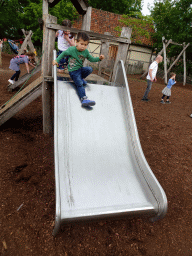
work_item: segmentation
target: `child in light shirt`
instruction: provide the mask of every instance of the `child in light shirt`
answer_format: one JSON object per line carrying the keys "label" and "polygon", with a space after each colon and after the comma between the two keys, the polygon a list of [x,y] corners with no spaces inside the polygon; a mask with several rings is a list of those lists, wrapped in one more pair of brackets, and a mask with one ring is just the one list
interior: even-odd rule
{"label": "child in light shirt", "polygon": [[[172,86],[176,83],[175,79],[176,75],[175,73],[171,73],[170,76],[170,78],[167,85],[162,91],[163,95],[161,99],[161,102],[160,103],[164,104],[164,103],[168,104],[172,103],[169,101],[169,99],[171,95],[171,90]],[[167,96],[167,99],[165,103],[164,101],[164,97]]]}

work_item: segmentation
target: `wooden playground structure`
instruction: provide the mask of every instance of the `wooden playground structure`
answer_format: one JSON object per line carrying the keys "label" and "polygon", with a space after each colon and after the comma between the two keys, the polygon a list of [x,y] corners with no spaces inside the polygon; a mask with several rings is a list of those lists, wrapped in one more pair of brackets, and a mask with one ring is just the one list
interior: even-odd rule
{"label": "wooden playground structure", "polygon": [[[181,56],[182,54],[183,56],[184,74],[183,81],[183,85],[187,84],[186,83],[186,50],[190,43],[186,44],[185,42],[182,44],[177,43],[172,41],[172,39],[166,40],[165,37],[162,37],[163,48],[162,49],[157,55],[162,55],[163,53],[164,61],[164,74],[163,79],[164,77],[165,84],[167,84],[168,78],[168,74],[173,66],[176,64]],[[183,46],[183,48],[179,55],[177,57],[174,61],[170,66],[168,70],[167,69],[167,57],[166,50],[169,45],[170,44],[181,46]],[[145,76],[148,72],[148,70],[142,74],[141,78]],[[149,67],[151,63],[150,61],[149,65]],[[151,57],[152,59],[152,56]]]}
{"label": "wooden playground structure", "polygon": [[[52,70],[53,51],[55,47],[55,35],[57,30],[64,30],[69,29],[72,33],[76,34],[80,31],[84,31],[89,35],[91,39],[97,40],[101,40],[101,54],[108,56],[111,41],[119,45],[114,65],[110,75],[110,80],[114,82],[115,71],[117,67],[117,63],[121,60],[126,63],[128,50],[131,43],[130,38],[131,37],[132,29],[127,27],[122,27],[121,37],[116,37],[107,32],[101,34],[90,31],[91,23],[91,7],[87,6],[86,2],[82,0],[71,0],[71,1],[77,10],[79,14],[83,15],[83,20],[81,30],[65,27],[57,24],[57,18],[49,14],[49,8],[53,7],[61,0],[43,0],[42,11],[43,9],[43,20],[42,18],[43,29],[42,62],[33,70],[28,74],[23,75],[14,85],[9,86],[8,90],[12,90],[26,81],[33,75],[41,71],[41,79],[38,79],[29,86],[32,90],[21,91],[14,98],[9,101],[9,108],[4,105],[0,108],[0,125],[2,124],[27,105],[33,100],[39,97],[39,93],[35,93],[33,89],[38,86],[40,94],[42,94],[43,124],[43,132],[50,135],[53,131],[52,94],[53,83]],[[164,54],[164,75],[165,83],[167,83],[167,75],[173,66],[179,59],[183,53],[184,71],[184,79],[183,83],[185,86],[186,80],[186,50],[189,44],[182,43],[183,49],[167,71],[166,49],[170,43],[180,45],[171,41],[171,39],[168,41],[162,38],[163,44],[163,49],[157,54]],[[32,51],[34,51],[34,47],[32,41],[31,42],[32,31],[28,31],[22,30],[25,37],[25,40],[19,52],[20,54],[27,46]],[[105,69],[107,58],[99,64],[99,70],[98,74],[101,75]],[[148,72],[146,72],[141,76],[143,77]],[[24,95],[25,91],[27,93],[26,98]],[[12,111],[13,105],[14,107],[14,111]],[[11,102],[14,102],[12,107]],[[16,107],[18,103],[18,108]]]}
{"label": "wooden playground structure", "polygon": [[[36,80],[27,87],[29,88],[20,92],[12,99],[2,106],[0,110],[0,125],[7,121],[10,118],[19,111],[42,94],[43,123],[43,132],[46,134],[51,134],[53,130],[52,96],[53,80],[52,73],[52,69],[53,51],[55,47],[55,37],[56,31],[60,29],[63,30],[69,29],[69,28],[63,26],[57,25],[57,18],[49,14],[49,7],[53,7],[61,0],[43,0],[43,45],[42,50],[43,54],[41,66],[39,65],[36,69],[33,74],[38,73],[41,69],[41,77]],[[113,70],[115,72],[118,63],[121,59],[125,64],[128,49],[131,42],[130,40],[132,29],[127,27],[123,28],[121,33],[121,37],[115,37],[107,34],[103,34],[95,33],[90,31],[91,13],[91,7],[88,7],[84,1],[80,0],[72,0],[72,2],[79,14],[83,15],[83,21],[81,30],[79,30],[71,27],[70,31],[77,34],[80,31],[85,31],[89,35],[91,39],[97,39],[102,40],[101,54],[108,55],[109,49],[109,41],[118,43],[118,50],[116,59]],[[22,30],[25,36],[25,40],[19,52],[21,52],[28,45],[30,49],[34,51],[34,47],[31,41],[32,31],[28,32]],[[10,87],[10,89],[13,89],[21,84],[28,79],[32,75],[32,71],[31,74],[26,74],[20,78],[16,85]],[[114,72],[112,74],[112,81],[114,80]]]}

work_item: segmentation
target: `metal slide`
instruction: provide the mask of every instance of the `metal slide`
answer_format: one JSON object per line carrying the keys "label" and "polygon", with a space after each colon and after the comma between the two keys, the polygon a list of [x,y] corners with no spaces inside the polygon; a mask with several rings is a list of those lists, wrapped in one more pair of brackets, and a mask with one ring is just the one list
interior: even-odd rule
{"label": "metal slide", "polygon": [[86,90],[88,97],[96,101],[96,105],[92,108],[82,108],[73,83],[60,81],[57,81],[56,66],[54,66],[54,135],[55,163],[56,197],[56,206],[55,227],[52,235],[56,235],[61,225],[67,223],[74,221],[87,220],[112,217],[116,218],[132,216],[149,216],[153,221],[164,217],[167,210],[167,198],[161,186],[154,175],[147,162],[143,153],[138,135],[129,89],[123,62],[119,62],[116,74],[115,86],[92,84],[88,84]]}

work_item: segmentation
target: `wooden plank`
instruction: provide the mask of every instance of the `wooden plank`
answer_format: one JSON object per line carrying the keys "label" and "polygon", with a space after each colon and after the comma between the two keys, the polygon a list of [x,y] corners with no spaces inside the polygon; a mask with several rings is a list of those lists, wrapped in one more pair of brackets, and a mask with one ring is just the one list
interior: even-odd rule
{"label": "wooden plank", "polygon": [[[100,76],[102,72],[102,68],[103,68],[107,67],[109,59],[109,56],[108,52],[109,54],[110,41],[106,40],[102,40],[101,43],[101,47],[100,54],[104,55],[105,57],[105,59],[100,62],[99,61],[99,66],[98,75]],[[103,34],[107,35],[110,35],[110,32],[106,32]]]}
{"label": "wooden plank", "polygon": [[41,76],[33,82],[27,87],[20,92],[7,103],[4,107],[0,109],[0,126],[12,117],[22,109],[38,97],[42,94],[42,86],[41,86],[43,79],[43,77]]}
{"label": "wooden plank", "polygon": [[82,26],[81,29],[83,30],[90,31],[91,25],[91,19],[92,7],[88,7],[86,12],[83,16]]}
{"label": "wooden plank", "polygon": [[[27,44],[28,45],[31,52],[34,52],[34,46],[31,40],[31,37],[32,37],[33,33],[31,34],[31,37],[27,40]],[[29,32],[24,30],[24,29],[21,29],[25,37],[27,37],[28,33],[25,32]],[[32,31],[31,31],[32,32]]]}
{"label": "wooden plank", "polygon": [[0,68],[2,65],[2,48],[0,44]]}
{"label": "wooden plank", "polygon": [[183,49],[175,60],[169,68],[167,72],[168,73],[169,73],[171,69],[179,59],[180,57],[190,44],[189,42],[184,48],[183,46]]}
{"label": "wooden plank", "polygon": [[24,41],[21,47],[21,49],[19,49],[18,54],[19,55],[22,53],[29,43],[29,42],[31,39],[32,34],[33,34],[31,30],[30,30],[28,35],[26,36]]}
{"label": "wooden plank", "polygon": [[[85,1],[81,0],[71,0],[72,3],[76,9],[79,14],[84,15],[86,13],[88,5],[87,5]],[[49,4],[49,7],[53,8],[51,7],[53,7],[61,1],[62,0],[48,0]]]}
{"label": "wooden plank", "polygon": [[[184,51],[183,53],[183,57],[184,71],[183,84],[184,86],[186,83],[186,51]],[[183,46],[184,49],[186,45],[184,41]]]}
{"label": "wooden plank", "polygon": [[81,0],[71,0],[72,3],[76,9],[79,14],[84,15],[87,11],[88,6],[87,5],[85,1]]}
{"label": "wooden plank", "polygon": [[[172,39],[171,39],[166,43],[165,47],[167,48],[168,46],[172,41]],[[164,49],[162,47],[162,50],[156,55],[162,55]]]}
{"label": "wooden plank", "polygon": [[41,64],[39,65],[35,68],[30,71],[30,73],[27,73],[22,76],[18,81],[13,84],[12,84],[8,87],[8,91],[11,91],[19,86],[25,82],[31,75],[31,74],[35,75],[37,73],[41,71]]}
{"label": "wooden plank", "polygon": [[167,84],[167,63],[166,52],[165,37],[162,37],[163,46],[164,60],[164,76],[165,84]]}
{"label": "wooden plank", "polygon": [[[86,10],[88,11],[84,14],[83,19],[82,25],[81,29],[86,31],[90,31],[91,23],[91,17],[92,7],[90,7]],[[88,61],[86,58],[83,64],[84,68],[86,65],[87,67]]]}
{"label": "wooden plank", "polygon": [[[43,49],[44,55],[43,53],[42,70],[43,76],[51,76],[52,74],[52,69],[53,51],[55,47],[55,35],[56,31],[51,29],[47,29],[45,25],[44,25],[43,34]],[[52,83],[48,82],[44,80],[43,82],[42,91],[42,95],[43,115],[43,132],[47,134],[51,134],[53,131],[53,127],[52,98]],[[57,22],[57,18],[48,14],[44,16],[44,24],[48,23],[51,23],[56,24]]]}
{"label": "wooden plank", "polygon": [[172,41],[171,43],[175,45],[181,46],[183,45]]}
{"label": "wooden plank", "polygon": [[[165,48],[166,47],[167,49],[168,45],[172,42],[172,39],[170,39],[166,44]],[[146,71],[144,72],[140,78],[144,77],[148,72],[148,70]],[[159,56],[157,55],[162,55],[163,51],[163,47],[162,50],[156,55]],[[148,68],[149,70],[149,67],[151,63],[151,61],[150,62]],[[150,59],[151,60],[152,59],[152,55]]]}
{"label": "wooden plank", "polygon": [[50,0],[48,1],[49,3],[49,7],[51,7],[51,8],[55,6],[55,5],[61,1],[62,0]]}
{"label": "wooden plank", "polygon": [[[123,60],[124,64],[126,62],[128,49],[129,48],[129,44],[121,43],[119,43],[118,48],[118,50],[114,66],[113,68],[112,81],[113,82],[115,81],[116,71],[117,66],[119,61],[122,60]],[[122,28],[121,37],[126,37],[131,43],[130,39],[132,31],[132,29],[128,27],[124,27]]]}
{"label": "wooden plank", "polygon": [[77,33],[76,34],[79,32],[85,32],[91,37],[93,37],[100,40],[101,39],[110,40],[112,42],[117,42],[130,44],[131,42],[131,40],[127,38],[123,37],[118,37],[107,35],[96,33],[91,31],[87,31],[81,30],[74,28],[70,28],[56,24],[48,23],[45,24],[46,28],[57,30],[69,30],[73,33]]}

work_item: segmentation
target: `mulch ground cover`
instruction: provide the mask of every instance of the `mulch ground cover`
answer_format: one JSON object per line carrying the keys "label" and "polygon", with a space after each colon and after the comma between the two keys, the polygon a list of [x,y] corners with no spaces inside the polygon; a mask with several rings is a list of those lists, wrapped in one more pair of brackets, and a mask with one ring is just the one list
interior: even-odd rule
{"label": "mulch ground cover", "polygon": [[[75,223],[64,226],[56,237],[51,236],[54,226],[55,208],[54,152],[53,136],[43,134],[42,117],[42,101],[41,97],[35,100],[0,127],[0,242],[0,255],[5,256],[79,256],[118,256],[122,255],[135,256],[192,256],[192,159],[191,155],[192,149],[192,120],[189,116],[192,112],[192,85],[183,86],[182,83],[178,83],[172,88],[171,104],[160,104],[161,92],[164,87],[163,80],[159,79],[153,86],[149,96],[150,102],[142,102],[141,99],[146,88],[146,80],[140,80],[138,75],[129,75],[128,79],[134,110],[137,126],[142,148],[149,165],[166,193],[168,201],[168,211],[164,219],[153,223],[144,218],[135,218],[119,220],[110,220],[87,223]],[[17,91],[7,92],[8,80],[14,72],[9,70],[9,63],[12,56],[7,54],[3,54],[3,65],[0,70],[0,105],[2,105],[14,95]],[[25,67],[21,67],[22,74],[26,72]],[[28,84],[35,79],[38,75],[28,81]]]}

